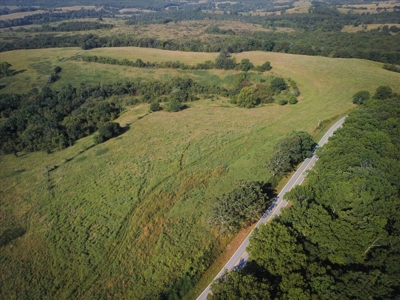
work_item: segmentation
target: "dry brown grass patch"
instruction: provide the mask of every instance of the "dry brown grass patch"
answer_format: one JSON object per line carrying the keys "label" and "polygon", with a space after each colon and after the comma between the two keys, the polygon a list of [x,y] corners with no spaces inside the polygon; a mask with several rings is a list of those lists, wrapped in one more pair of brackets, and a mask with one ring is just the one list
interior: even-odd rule
{"label": "dry brown grass patch", "polygon": [[36,10],[38,11],[26,12],[21,12],[4,15],[0,15],[0,20],[9,20],[23,18],[26,16],[27,16],[44,13],[47,11],[41,10]]}

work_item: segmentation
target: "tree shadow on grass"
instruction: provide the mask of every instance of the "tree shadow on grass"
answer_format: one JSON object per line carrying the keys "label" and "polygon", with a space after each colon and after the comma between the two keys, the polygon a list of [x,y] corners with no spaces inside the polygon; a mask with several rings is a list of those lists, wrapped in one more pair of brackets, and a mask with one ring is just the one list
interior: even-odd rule
{"label": "tree shadow on grass", "polygon": [[0,247],[2,247],[8,244],[13,241],[13,240],[23,236],[26,232],[26,231],[24,228],[20,227],[15,227],[17,228],[8,229],[1,233],[0,238]]}
{"label": "tree shadow on grass", "polygon": [[13,71],[12,75],[14,76],[15,75],[23,73],[28,70],[24,69],[20,69],[22,70],[14,71]]}

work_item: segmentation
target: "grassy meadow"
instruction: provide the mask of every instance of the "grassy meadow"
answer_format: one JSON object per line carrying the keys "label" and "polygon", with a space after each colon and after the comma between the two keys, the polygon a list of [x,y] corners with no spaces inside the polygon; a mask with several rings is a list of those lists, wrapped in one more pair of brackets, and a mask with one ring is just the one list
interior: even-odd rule
{"label": "grassy meadow", "polygon": [[[238,61],[248,57],[256,66],[270,60],[273,69],[265,75],[251,72],[254,83],[271,73],[295,80],[301,92],[298,104],[282,106],[270,104],[253,109],[238,108],[230,104],[228,99],[206,99],[189,103],[189,108],[177,113],[157,112],[148,114],[148,104],[127,108],[117,121],[128,129],[122,136],[94,146],[92,137],[83,138],[67,149],[49,154],[40,152],[0,157],[0,234],[12,231],[20,233],[18,237],[0,247],[0,265],[2,270],[0,288],[3,298],[86,299],[108,298],[153,299],[173,289],[180,291],[179,298],[189,291],[178,286],[190,286],[190,281],[209,267],[226,248],[230,240],[220,236],[210,228],[207,222],[213,200],[217,196],[232,189],[238,179],[265,181],[272,175],[265,168],[266,160],[271,156],[273,147],[281,137],[294,130],[304,130],[316,136],[322,133],[316,129],[319,120],[335,120],[353,108],[350,96],[362,89],[373,92],[378,85],[390,85],[397,93],[400,74],[384,70],[381,63],[352,59],[338,59],[260,52],[247,52],[233,55]],[[12,69],[20,72],[14,76],[0,79],[1,93],[26,92],[45,83],[45,76],[57,65],[62,67],[61,79],[51,86],[57,89],[66,84],[109,82],[155,78],[161,79],[172,76],[189,76],[201,82],[228,85],[232,83],[236,71],[190,71],[158,69],[143,69],[84,62],[76,58],[86,53],[123,59],[151,61],[179,60],[186,63],[195,63],[216,58],[216,53],[196,53],[136,48],[105,48],[86,51],[76,48],[60,49],[28,50],[0,53],[0,60],[12,63]],[[203,280],[185,297],[192,300],[208,282]],[[206,273],[210,279],[216,274]],[[51,169],[47,176],[46,167]]]}

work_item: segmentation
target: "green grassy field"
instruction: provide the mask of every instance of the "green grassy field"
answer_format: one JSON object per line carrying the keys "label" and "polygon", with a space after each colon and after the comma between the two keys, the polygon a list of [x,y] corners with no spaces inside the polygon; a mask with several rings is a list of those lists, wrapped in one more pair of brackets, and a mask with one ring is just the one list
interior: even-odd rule
{"label": "green grassy field", "polygon": [[[249,52],[235,55],[236,59],[248,58],[257,65],[269,60],[273,66],[272,73],[295,80],[301,92],[299,104],[282,106],[271,104],[250,110],[238,108],[229,104],[229,99],[205,100],[189,103],[189,108],[177,113],[160,112],[148,114],[148,105],[129,107],[117,121],[129,128],[122,136],[93,147],[93,137],[82,138],[74,146],[52,154],[32,153],[15,157],[11,155],[0,157],[0,233],[12,232],[26,232],[0,248],[0,264],[2,271],[0,288],[5,299],[27,298],[74,299],[106,298],[153,299],[177,284],[184,284],[195,272],[202,272],[221,254],[229,240],[221,238],[209,228],[207,222],[213,198],[233,188],[237,179],[267,181],[271,176],[265,167],[265,163],[278,139],[293,130],[304,130],[316,136],[318,120],[336,119],[352,109],[351,96],[358,90],[365,89],[371,92],[379,85],[390,85],[397,92],[400,74],[383,70],[380,63],[351,59],[347,60],[260,52]],[[53,85],[57,88],[68,83],[76,85],[81,82],[94,83],[180,75],[206,82],[229,83],[235,71],[195,71],[138,69],[134,68],[87,63],[68,59],[86,51],[78,49],[47,49],[0,53],[0,60],[10,62],[15,70],[27,70],[12,77],[1,79],[0,84],[6,86],[1,92],[29,91],[34,86],[43,84],[43,76],[57,65],[62,66],[61,79]],[[85,52],[98,55],[147,60],[178,60],[188,63],[215,58],[216,54],[207,54],[132,48],[103,48]],[[207,281],[203,280],[186,298],[193,299]],[[45,167],[53,168],[47,177]],[[254,74],[255,83],[262,74]]]}

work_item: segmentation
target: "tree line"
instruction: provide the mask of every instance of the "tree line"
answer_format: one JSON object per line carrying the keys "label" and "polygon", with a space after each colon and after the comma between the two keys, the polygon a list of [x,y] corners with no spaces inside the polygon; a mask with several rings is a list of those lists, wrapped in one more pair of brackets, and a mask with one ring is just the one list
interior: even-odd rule
{"label": "tree line", "polygon": [[40,14],[35,14],[23,17],[23,18],[12,19],[6,20],[0,20],[0,28],[6,28],[15,26],[19,26],[37,24],[44,24],[66,20],[74,19],[87,18],[99,18],[109,16],[108,12],[102,9],[101,10],[89,9],[80,9],[82,10],[59,12],[54,12],[56,13],[48,12]]}
{"label": "tree line", "polygon": [[383,67],[384,69],[395,72],[399,72],[400,74],[400,65],[396,64],[384,64]]}
{"label": "tree line", "polygon": [[213,284],[210,299],[355,299],[395,299],[400,293],[398,282],[400,251],[399,253],[400,237],[400,186],[398,178],[400,171],[400,130],[398,125],[400,121],[400,96],[387,87],[377,89],[373,96],[366,100],[355,110],[350,113],[343,127],[337,131],[326,146],[318,150],[319,159],[313,172],[309,175],[306,185],[295,187],[284,197],[293,203],[292,207],[286,210],[277,218],[256,230],[250,240],[249,253],[249,263],[241,270],[229,273]]}
{"label": "tree line", "polygon": [[0,9],[0,15],[6,15],[21,12],[26,12],[37,11],[38,9],[37,7],[33,7],[29,6],[27,7],[23,7],[13,8],[11,9],[7,7],[4,7]]}
{"label": "tree line", "polygon": [[0,52],[21,49],[35,49],[55,47],[80,47],[85,50],[103,47],[139,47],[198,52],[219,52],[224,48],[230,53],[236,53],[256,50],[317,56],[325,56],[339,58],[356,58],[365,59],[392,64],[400,64],[400,41],[388,33],[373,31],[354,34],[341,32],[324,32],[316,31],[292,34],[288,33],[266,32],[256,32],[249,36],[240,36],[236,34],[234,38],[224,35],[216,37],[211,37],[206,40],[161,40],[154,38],[139,37],[127,34],[108,36],[100,36],[93,34],[58,36],[54,34],[40,34],[34,37],[21,39],[16,37],[12,40],[0,44]]}
{"label": "tree line", "polygon": [[57,25],[57,26],[43,25],[39,28],[35,27],[28,29],[23,28],[19,28],[15,31],[22,32],[63,32],[80,31],[84,31],[102,29],[111,29],[115,26],[112,24],[106,24],[98,22],[82,22],[76,21],[78,22],[64,22]]}
{"label": "tree line", "polygon": [[139,58],[135,61],[131,61],[127,59],[119,59],[108,57],[92,55],[86,55],[82,56],[82,60],[86,62],[95,62],[104,64],[121,65],[142,68],[167,68],[187,70],[197,70],[220,69],[226,69],[224,70],[235,69],[245,71],[254,70],[262,72],[268,71],[272,69],[270,62],[266,62],[260,66],[255,66],[247,59],[242,59],[240,63],[236,63],[236,60],[232,59],[227,51],[221,51],[220,55],[216,58],[214,62],[210,60],[194,65],[189,65],[179,61],[151,62],[145,62]]}

